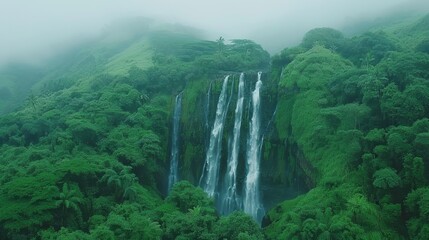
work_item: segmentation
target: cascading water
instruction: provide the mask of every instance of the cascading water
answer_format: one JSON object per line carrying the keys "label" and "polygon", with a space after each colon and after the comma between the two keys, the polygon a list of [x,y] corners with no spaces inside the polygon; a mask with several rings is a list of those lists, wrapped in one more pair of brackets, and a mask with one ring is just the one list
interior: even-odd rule
{"label": "cascading water", "polygon": [[205,114],[205,127],[208,133],[209,129],[209,120],[210,106],[210,102],[211,92],[213,81],[211,81],[209,85],[208,91],[206,95],[206,99]]}
{"label": "cascading water", "polygon": [[260,203],[259,186],[260,164],[261,140],[262,140],[260,130],[260,89],[262,85],[261,76],[262,72],[258,72],[258,79],[256,83],[255,89],[252,93],[252,103],[253,109],[249,132],[247,151],[246,157],[247,161],[247,170],[244,189],[244,194],[243,205],[244,211],[253,217],[256,221],[260,222],[261,218],[263,214],[263,209]]}
{"label": "cascading water", "polygon": [[237,194],[237,173],[238,157],[240,145],[240,137],[242,117],[243,113],[244,91],[244,73],[241,73],[239,81],[238,92],[238,96],[235,111],[235,115],[232,144],[231,151],[229,155],[228,160],[227,171],[225,177],[223,198],[221,202],[221,210],[222,214],[226,214],[230,213],[235,210],[240,208],[241,205],[240,200]]}
{"label": "cascading water", "polygon": [[171,187],[177,182],[178,178],[178,161],[179,153],[178,140],[179,130],[182,100],[182,92],[176,96],[174,113],[173,118],[173,131],[171,137],[171,144],[170,165],[170,172],[168,182],[168,191],[170,191]]}
{"label": "cascading water", "polygon": [[200,184],[208,195],[212,198],[214,196],[216,191],[219,173],[222,142],[222,137],[224,125],[225,120],[228,107],[228,102],[227,91],[229,75],[224,79],[220,96],[218,101],[215,120],[211,133],[210,137],[209,148],[208,148],[202,174],[200,181]]}

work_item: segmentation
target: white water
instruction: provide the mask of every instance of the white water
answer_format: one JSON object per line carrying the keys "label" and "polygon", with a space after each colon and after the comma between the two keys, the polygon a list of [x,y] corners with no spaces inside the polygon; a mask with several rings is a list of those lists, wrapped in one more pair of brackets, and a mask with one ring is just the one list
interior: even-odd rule
{"label": "white water", "polygon": [[209,128],[209,124],[210,102],[211,92],[213,81],[211,81],[209,85],[208,91],[206,95],[206,99],[205,114],[205,127],[208,133]]}
{"label": "white water", "polygon": [[171,143],[170,164],[170,172],[168,182],[168,191],[170,191],[171,187],[177,182],[178,178],[178,160],[179,152],[178,139],[179,131],[180,119],[181,111],[182,93],[181,93],[176,96],[174,113],[173,118],[173,130],[171,138]]}
{"label": "white water", "polygon": [[253,217],[256,221],[260,222],[263,213],[263,209],[260,203],[259,186],[260,164],[260,160],[261,144],[262,140],[260,130],[260,89],[262,84],[261,77],[261,71],[258,74],[258,79],[256,83],[255,89],[252,93],[252,103],[253,109],[251,121],[249,128],[249,134],[246,158],[247,158],[247,172],[245,181],[244,194],[243,205],[244,211]]}
{"label": "white water", "polygon": [[228,214],[235,210],[240,208],[241,206],[240,200],[237,194],[237,171],[238,159],[240,144],[240,138],[242,118],[243,113],[244,93],[244,75],[245,74],[241,73],[239,82],[238,91],[237,103],[236,103],[234,124],[232,145],[231,152],[229,155],[228,160],[227,171],[225,177],[224,193],[223,198],[221,202],[221,212],[224,214]]}
{"label": "white water", "polygon": [[220,161],[222,144],[222,137],[224,125],[225,120],[228,107],[227,90],[229,75],[224,79],[220,96],[218,101],[215,120],[211,133],[210,137],[209,148],[208,148],[204,165],[203,170],[202,176],[200,180],[200,184],[208,195],[212,198],[214,196],[216,191],[219,174]]}

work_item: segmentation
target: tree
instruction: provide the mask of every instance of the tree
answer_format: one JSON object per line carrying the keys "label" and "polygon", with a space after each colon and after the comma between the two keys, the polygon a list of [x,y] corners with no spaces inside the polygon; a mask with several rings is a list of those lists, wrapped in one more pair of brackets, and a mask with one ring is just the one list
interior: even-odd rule
{"label": "tree", "polygon": [[328,125],[336,130],[339,126],[343,130],[356,129],[360,129],[362,122],[366,122],[368,118],[370,109],[365,105],[361,104],[361,105],[354,103],[350,103],[352,104],[347,104],[329,108],[325,108],[321,110],[321,114],[326,118]]}
{"label": "tree", "polygon": [[261,230],[257,223],[248,215],[242,212],[235,211],[231,214],[227,216],[221,217],[217,223],[215,224],[214,231],[219,239],[239,239],[240,233],[246,234],[250,237],[257,239],[263,239],[263,235]]}
{"label": "tree", "polygon": [[98,226],[94,229],[90,231],[90,237],[96,240],[115,240],[115,236],[113,232],[108,227],[104,225],[99,225],[101,226]]}
{"label": "tree", "polygon": [[381,100],[381,109],[382,113],[389,124],[409,124],[420,118],[424,115],[424,109],[421,103],[416,99],[412,96],[406,96],[399,90],[397,84],[391,83],[382,90],[383,94]]}
{"label": "tree", "polygon": [[383,168],[383,169],[376,171],[373,176],[374,179],[373,184],[375,187],[383,189],[388,189],[396,187],[400,185],[401,180],[399,176],[397,175],[395,170],[391,168]]}
{"label": "tree", "polygon": [[411,146],[407,141],[407,136],[402,134],[398,132],[390,131],[387,137],[387,145],[392,153],[402,156],[406,153],[411,151]]}
{"label": "tree", "polygon": [[157,240],[161,239],[162,232],[161,227],[158,223],[153,221],[146,216],[141,210],[139,205],[135,203],[127,203],[118,205],[112,210],[107,218],[106,222],[98,227],[105,225],[109,231],[104,230],[102,231],[110,235],[110,231],[114,233],[115,239],[128,239],[135,240],[140,239]]}
{"label": "tree", "polygon": [[352,214],[351,219],[352,217],[353,222],[360,224],[358,225],[363,225],[368,222],[370,222],[369,219],[374,216],[378,214],[376,210],[363,194],[357,193],[347,200],[347,208]]}
{"label": "tree", "polygon": [[329,231],[333,237],[333,239],[357,239],[364,234],[364,229],[360,226],[356,224],[347,216],[339,214],[336,215],[332,217],[332,222],[329,228]]}
{"label": "tree", "polygon": [[144,239],[151,240],[160,240],[162,235],[162,230],[160,225],[156,222],[150,221],[152,220],[142,215],[137,213],[132,213],[134,214],[131,214],[129,219],[130,225],[133,230],[132,231],[129,239],[134,240]]}
{"label": "tree", "polygon": [[76,230],[76,231],[66,228],[62,227],[59,231],[54,231],[52,228],[47,230],[41,231],[38,233],[39,237],[43,240],[56,240],[60,239],[65,240],[77,240],[75,239],[84,240],[92,240],[92,238],[87,234],[80,230]]}
{"label": "tree", "polygon": [[53,216],[52,212],[56,208],[55,203],[55,199],[58,195],[58,189],[55,184],[59,181],[59,175],[51,173],[52,169],[46,168],[44,172],[39,173],[34,176],[22,176],[20,173],[6,183],[1,183],[0,194],[0,226],[9,233],[25,233],[29,235],[35,235],[42,225],[53,225]]}
{"label": "tree", "polygon": [[393,39],[389,35],[382,31],[376,32],[369,32],[365,33],[360,36],[352,38],[351,40],[346,42],[344,47],[342,49],[342,55],[354,62],[357,66],[366,67],[366,63],[364,60],[362,63],[361,59],[365,59],[365,57],[369,54],[371,55],[373,60],[370,61],[374,64],[378,64],[390,51],[397,49],[397,47]]}
{"label": "tree", "polygon": [[362,64],[366,69],[368,73],[370,69],[370,67],[372,63],[375,59],[369,51],[365,56],[364,58],[361,58]]}
{"label": "tree", "polygon": [[403,166],[404,183],[410,187],[411,189],[415,189],[424,185],[425,183],[424,171],[425,169],[423,159],[419,157],[414,157],[413,155],[409,154],[404,157]]}
{"label": "tree", "polygon": [[73,137],[73,140],[77,143],[81,143],[86,144],[90,146],[95,147],[100,136],[99,137],[100,131],[99,126],[92,123],[87,120],[83,120],[78,118],[80,116],[76,116],[76,118],[73,118],[67,121],[66,122],[66,123],[69,127],[71,129],[71,133]]}
{"label": "tree", "polygon": [[220,35],[219,39],[216,40],[216,42],[218,46],[218,50],[219,52],[223,52],[225,46],[224,41],[225,43],[225,39],[221,36]]}
{"label": "tree", "polygon": [[408,210],[412,214],[412,218],[407,222],[408,233],[412,239],[427,239],[429,236],[429,223],[428,225],[429,217],[429,188],[425,187],[423,188],[419,188],[409,193],[405,201],[405,204]]}
{"label": "tree", "polygon": [[317,44],[321,45],[327,48],[327,49],[336,50],[342,50],[345,41],[344,37],[342,33],[334,29],[330,28],[315,28],[306,33],[303,39],[301,44],[304,48],[309,49],[313,47]]}
{"label": "tree", "polygon": [[412,84],[414,79],[418,78],[427,79],[429,76],[427,69],[429,68],[429,58],[428,54],[409,51],[403,51],[401,52],[391,52],[382,60],[377,68],[379,69],[380,73],[383,73],[389,80],[397,85],[400,90],[404,90],[408,85]]}
{"label": "tree", "polygon": [[100,181],[102,182],[106,182],[108,186],[112,187],[115,191],[116,197],[120,199],[128,199],[133,200],[136,196],[136,187],[132,184],[135,184],[137,180],[136,174],[131,173],[131,167],[125,165],[119,173],[112,169],[107,169],[104,174]]}
{"label": "tree", "polygon": [[122,185],[122,183],[119,175],[115,170],[111,169],[107,169],[104,174],[100,181],[104,181],[109,185],[115,188],[120,188]]}
{"label": "tree", "polygon": [[421,157],[426,160],[429,159],[429,154],[427,150],[429,146],[429,132],[422,132],[424,133],[419,133],[415,135],[415,138],[413,144],[414,149],[415,153]]}
{"label": "tree", "polygon": [[174,212],[170,214],[165,215],[163,219],[165,223],[165,237],[168,239],[192,239],[203,240],[216,239],[215,235],[213,232],[213,227],[216,220],[216,216],[214,215],[214,211],[207,211],[203,208],[199,206],[189,209],[186,213],[180,212]]}
{"label": "tree", "polygon": [[79,205],[83,203],[83,199],[78,187],[74,189],[70,189],[68,185],[68,183],[64,183],[62,187],[62,191],[59,194],[55,203],[56,206],[61,208],[61,226],[64,226],[64,222],[68,214],[67,215],[67,210],[73,210],[79,217],[81,213]]}
{"label": "tree", "polygon": [[173,204],[179,208],[181,212],[186,212],[196,207],[209,208],[213,209],[213,200],[209,198],[205,192],[201,188],[193,186],[190,182],[186,181],[180,181],[174,185],[171,190],[169,195],[166,200],[168,202]]}

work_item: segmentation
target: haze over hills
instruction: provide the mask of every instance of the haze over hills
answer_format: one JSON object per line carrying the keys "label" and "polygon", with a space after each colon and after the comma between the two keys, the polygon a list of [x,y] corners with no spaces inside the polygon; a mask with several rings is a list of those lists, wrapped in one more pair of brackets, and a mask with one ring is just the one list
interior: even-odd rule
{"label": "haze over hills", "polygon": [[206,1],[187,0],[183,3],[167,0],[154,1],[140,0],[128,0],[124,2],[96,0],[90,2],[78,0],[72,2],[62,3],[51,0],[42,0],[34,3],[23,0],[9,1],[5,0],[0,9],[0,31],[3,36],[0,40],[0,65],[10,61],[24,61],[28,63],[36,64],[51,57],[83,40],[95,37],[109,24],[118,20],[130,17],[142,16],[173,24],[179,24],[200,29],[206,33],[206,39],[212,40],[222,36],[227,39],[251,39],[260,44],[272,54],[277,53],[285,47],[290,47],[298,44],[306,32],[315,27],[329,27],[341,30],[350,30],[350,25],[363,22],[374,22],[387,16],[418,13],[424,13],[429,10],[429,4],[424,0],[385,0],[373,1],[369,0],[353,1],[324,0],[308,1],[273,1],[268,4],[264,2],[255,1],[250,3],[244,0],[237,0],[233,2],[222,0],[214,2]]}
{"label": "haze over hills", "polygon": [[361,26],[349,28],[350,36],[332,28],[320,27],[307,32],[299,44],[286,48],[272,56],[253,39],[225,39],[219,35],[208,41],[201,31],[180,25],[163,23],[145,18],[136,18],[112,24],[101,34],[80,43],[38,66],[15,63],[4,67],[0,75],[0,239],[326,239],[428,239],[427,211],[429,156],[425,151],[429,146],[429,19],[427,15],[389,18],[378,23],[364,24],[372,31],[361,31]]}
{"label": "haze over hills", "polygon": [[[84,34],[82,38],[58,48],[55,54],[49,53],[50,57],[38,55],[36,61],[23,59],[12,61],[7,64],[0,64],[0,90],[3,96],[0,100],[0,113],[8,112],[19,106],[33,92],[38,94],[38,87],[30,88],[36,83],[43,80],[48,81],[52,78],[61,78],[56,72],[62,74],[65,69],[82,60],[78,53],[82,51],[93,51],[95,57],[104,57],[110,53],[109,58],[102,61],[109,61],[113,63],[103,63],[113,72],[118,71],[123,74],[127,71],[128,65],[140,62],[140,66],[150,66],[147,61],[142,58],[150,56],[142,51],[150,51],[148,44],[144,44],[147,50],[139,49],[144,43],[133,42],[139,37],[143,40],[145,31],[159,31],[164,30],[184,33],[197,38],[206,39],[210,36],[213,42],[219,36],[203,30],[176,24],[171,24],[157,20],[141,17],[136,17],[113,21],[105,26],[102,31],[96,31],[92,36]],[[371,30],[375,31],[380,28],[393,28],[398,25],[410,23],[421,17],[422,13],[416,12],[414,8],[411,12],[407,12],[402,9],[371,20],[357,20],[339,28],[347,35],[352,36]],[[303,27],[298,34],[288,36],[284,38],[272,37],[267,40],[272,42],[279,41],[278,46],[274,47],[264,40],[259,39],[264,33],[254,37],[262,41],[272,54],[278,54],[281,49],[298,45],[305,32]],[[121,61],[129,61],[121,71],[122,66]],[[128,53],[122,52],[124,47],[128,47]],[[17,76],[26,72],[27,76]],[[423,4],[421,11],[426,8]],[[117,53],[116,57],[111,54]],[[70,68],[69,72],[74,71]],[[135,44],[129,46],[126,44]],[[116,65],[115,61],[119,61]]]}

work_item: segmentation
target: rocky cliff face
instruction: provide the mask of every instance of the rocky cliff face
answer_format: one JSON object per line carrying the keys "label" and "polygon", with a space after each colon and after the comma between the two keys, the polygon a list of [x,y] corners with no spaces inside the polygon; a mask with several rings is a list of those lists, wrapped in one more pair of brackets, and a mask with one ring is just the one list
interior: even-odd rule
{"label": "rocky cliff face", "polygon": [[[277,89],[278,79],[272,77],[268,72],[264,72],[262,78],[263,85],[261,92],[261,132],[264,138],[262,147],[261,166],[261,195],[264,207],[268,209],[286,199],[292,198],[314,186],[315,169],[305,158],[294,139],[289,134],[287,129],[291,128],[290,123],[282,123],[289,117],[294,102],[283,96],[279,99]],[[210,132],[213,125],[214,117],[224,75],[220,74],[210,78],[203,78],[189,82],[183,91],[183,98],[180,141],[181,139],[179,170],[181,179],[186,179],[198,186],[207,150]],[[238,188],[243,189],[245,170],[245,152],[249,130],[249,125],[251,110],[250,95],[254,88],[257,77],[256,72],[245,72],[245,97],[240,144],[238,171]],[[234,119],[234,111],[237,94],[239,72],[231,73],[232,87],[228,95],[230,103],[227,113],[222,141],[220,177],[222,181],[226,171],[228,152],[230,148]]]}
{"label": "rocky cliff face", "polygon": [[[261,94],[261,125],[263,137],[260,178],[261,182],[261,196],[266,210],[285,200],[293,198],[316,186],[323,172],[329,172],[321,155],[320,148],[324,143],[327,129],[325,119],[321,114],[321,109],[329,106],[331,100],[325,88],[333,81],[331,77],[336,71],[350,69],[350,63],[342,59],[331,51],[317,45],[309,51],[300,54],[282,70],[276,69],[276,65],[264,72],[262,79],[263,83]],[[183,112],[181,122],[181,149],[179,169],[181,179],[186,179],[198,186],[207,150],[210,132],[214,121],[216,106],[222,86],[222,79],[227,73],[212,76],[191,81],[186,85],[183,95]],[[256,81],[256,71],[245,72],[246,86],[245,99],[238,169],[238,188],[242,189],[245,175],[245,157],[246,139],[249,133],[249,115],[251,110],[250,95]],[[225,174],[234,120],[234,109],[238,84],[239,72],[230,72],[232,83],[232,88],[228,96],[231,103],[228,108],[222,140],[220,176],[220,183]]]}

